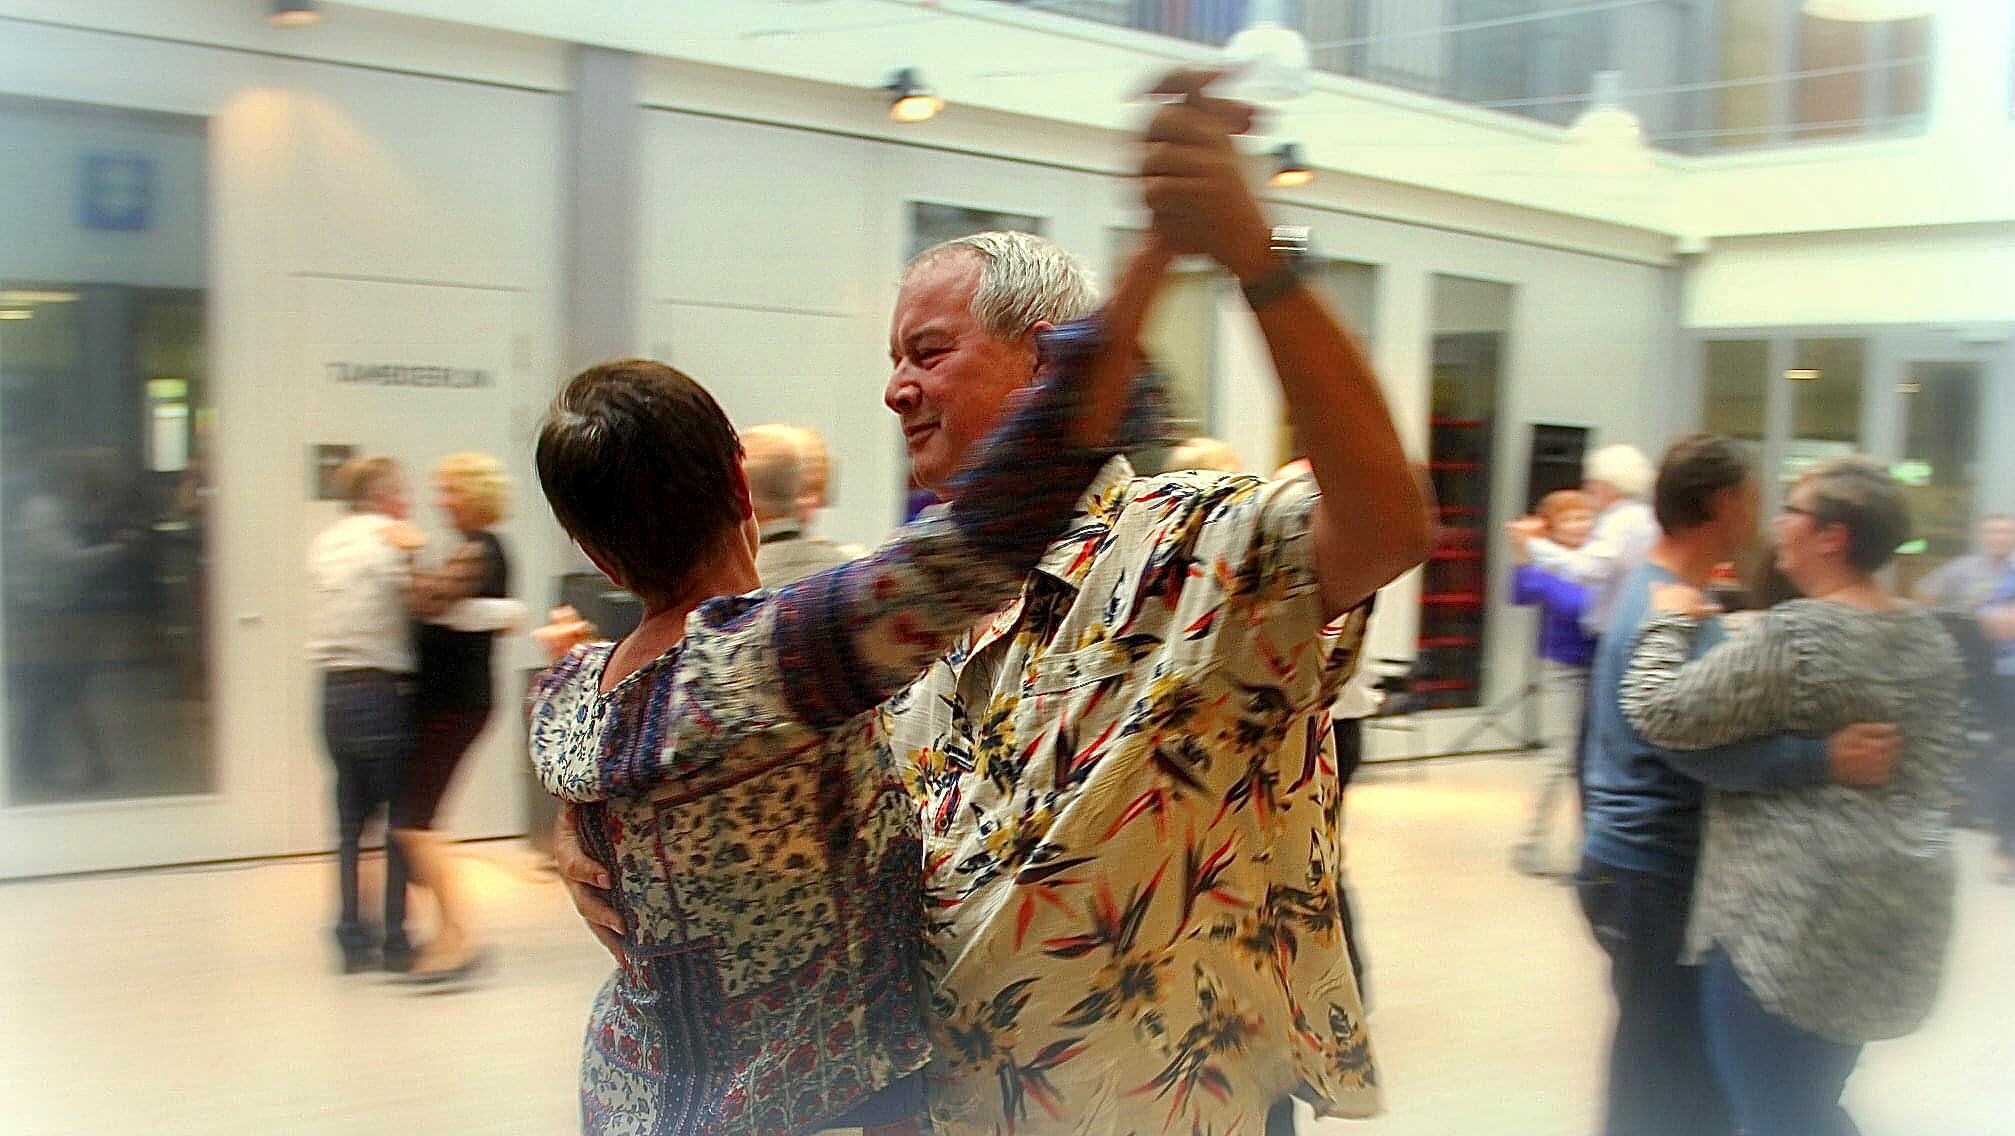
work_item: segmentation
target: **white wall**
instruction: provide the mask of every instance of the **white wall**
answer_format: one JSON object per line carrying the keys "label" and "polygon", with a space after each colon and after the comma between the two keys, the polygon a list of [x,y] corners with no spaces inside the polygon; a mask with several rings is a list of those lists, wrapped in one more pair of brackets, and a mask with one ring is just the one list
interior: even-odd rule
{"label": "white wall", "polygon": [[1821,324],[1907,323],[1944,324],[2015,319],[2015,221],[1922,229],[1902,229],[1717,239],[1687,275],[1685,323],[1695,328]]}
{"label": "white wall", "polygon": [[899,434],[881,399],[888,373],[888,321],[908,246],[910,202],[928,201],[1044,217],[1048,234],[1102,273],[1106,266],[1108,229],[1128,214],[1118,196],[1118,179],[979,156],[918,149],[856,138],[665,110],[647,111],[644,150],[646,348],[708,385],[739,426],[780,419],[809,425],[824,433],[834,448],[839,494],[821,529],[833,539],[877,543],[900,517],[905,471]]}
{"label": "white wall", "polygon": [[[529,462],[531,427],[554,383],[561,143],[559,100],[552,94],[11,22],[0,37],[0,93],[199,115],[208,119],[209,358],[218,414],[212,601],[219,794],[175,802],[17,809],[0,813],[0,876],[151,862],[304,851],[333,847],[328,764],[319,747],[315,682],[303,657],[306,542],[334,508],[308,499],[308,446],[344,442],[390,452],[417,471],[450,449],[484,449],[508,456],[520,485],[521,516],[504,527],[521,592],[541,606],[561,541],[537,502]],[[514,637],[501,650],[497,720],[466,768],[443,826],[463,836],[523,831],[517,669],[533,662],[529,645]],[[479,391],[369,390],[331,385],[326,362],[476,366],[494,373],[497,385]],[[420,518],[443,527],[422,488]],[[405,50],[391,34],[382,49],[391,56]]]}

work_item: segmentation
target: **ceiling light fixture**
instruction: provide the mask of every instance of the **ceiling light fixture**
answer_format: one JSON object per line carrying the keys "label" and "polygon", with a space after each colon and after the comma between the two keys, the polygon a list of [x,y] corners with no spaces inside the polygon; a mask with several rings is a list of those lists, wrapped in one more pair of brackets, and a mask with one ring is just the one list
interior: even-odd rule
{"label": "ceiling light fixture", "polygon": [[1924,17],[1933,14],[1934,4],[1923,0],[1804,0],[1801,10],[1804,15],[1814,18],[1863,23],[1886,22]]}
{"label": "ceiling light fixture", "polygon": [[1821,378],[1821,371],[1816,368],[1789,368],[1784,373],[1784,378],[1788,380],[1805,382],[1816,381]]}
{"label": "ceiling light fixture", "polygon": [[1604,175],[1623,175],[1649,172],[1651,163],[1641,120],[1621,103],[1621,73],[1612,69],[1593,73],[1587,107],[1568,128],[1566,138],[1567,146],[1562,155],[1564,164],[1575,172]]}
{"label": "ceiling light fixture", "polygon": [[890,93],[889,117],[894,121],[904,123],[918,123],[932,118],[943,109],[945,102],[925,85],[917,69],[906,67],[896,70],[881,89]]}
{"label": "ceiling light fixture", "polygon": [[275,27],[286,28],[305,27],[319,22],[324,18],[317,0],[271,0],[265,22]]}
{"label": "ceiling light fixture", "polygon": [[1222,58],[1231,75],[1232,96],[1254,102],[1282,101],[1305,96],[1312,88],[1309,47],[1300,32],[1284,24],[1285,0],[1252,0],[1244,27],[1225,44]]}
{"label": "ceiling light fixture", "polygon": [[0,320],[13,321],[32,319],[34,315],[33,311],[29,309],[0,309]]}
{"label": "ceiling light fixture", "polygon": [[1314,172],[1304,159],[1300,145],[1292,141],[1283,143],[1273,150],[1272,154],[1276,161],[1276,169],[1269,179],[1269,184],[1276,188],[1290,189],[1308,186],[1314,179]]}

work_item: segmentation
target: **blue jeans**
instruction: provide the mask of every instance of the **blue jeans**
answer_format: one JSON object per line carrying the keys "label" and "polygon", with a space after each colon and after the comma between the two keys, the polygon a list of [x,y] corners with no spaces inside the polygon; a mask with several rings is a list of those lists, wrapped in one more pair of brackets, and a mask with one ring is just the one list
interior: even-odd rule
{"label": "blue jeans", "polygon": [[1705,962],[1701,982],[1702,1007],[1710,1059],[1745,1136],[1855,1136],[1859,1131],[1838,1102],[1844,1085],[1859,1057],[1862,1046],[1835,1042],[1808,1032],[1775,1015],[1757,1001],[1724,951],[1715,949]]}
{"label": "blue jeans", "polygon": [[1578,898],[1597,941],[1611,961],[1611,984],[1618,1013],[1607,1068],[1605,1136],[1730,1136],[1735,1131],[1728,1107],[1712,1071],[1703,1034],[1697,968],[1680,964],[1691,901],[1692,881],[1625,869],[1586,856],[1575,878]]}
{"label": "blue jeans", "polygon": [[[335,767],[339,847],[339,918],[335,937],[347,953],[377,946],[360,917],[358,871],[362,833],[371,819],[388,813],[402,767],[414,739],[408,678],[382,670],[325,671],[323,719],[325,743]],[[383,944],[399,950],[407,946],[404,928],[407,872],[403,854],[387,832]]]}

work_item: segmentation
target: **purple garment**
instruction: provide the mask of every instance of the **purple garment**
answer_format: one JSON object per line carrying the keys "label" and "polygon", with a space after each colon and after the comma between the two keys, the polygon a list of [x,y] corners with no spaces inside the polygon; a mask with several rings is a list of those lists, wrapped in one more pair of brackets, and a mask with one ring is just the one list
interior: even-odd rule
{"label": "purple garment", "polygon": [[1541,658],[1573,667],[1589,667],[1594,655],[1597,640],[1584,632],[1580,622],[1589,600],[1589,587],[1556,576],[1535,565],[1517,565],[1513,581],[1513,602],[1520,605],[1538,605],[1541,609],[1538,648]]}

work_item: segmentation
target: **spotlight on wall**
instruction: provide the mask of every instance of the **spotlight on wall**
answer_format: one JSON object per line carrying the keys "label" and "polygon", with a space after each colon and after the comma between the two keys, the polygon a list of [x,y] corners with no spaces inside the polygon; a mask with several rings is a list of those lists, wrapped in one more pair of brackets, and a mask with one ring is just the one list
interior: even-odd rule
{"label": "spotlight on wall", "polygon": [[1299,143],[1285,142],[1272,151],[1276,164],[1276,169],[1269,179],[1271,187],[1287,189],[1308,186],[1314,179],[1314,172],[1305,161]]}
{"label": "spotlight on wall", "polygon": [[1925,0],[1804,0],[1801,10],[1804,15],[1814,18],[1863,23],[1896,21],[1927,16],[1933,13],[1934,4]]}
{"label": "spotlight on wall", "polygon": [[303,27],[317,23],[324,19],[317,0],[271,0],[265,22],[273,26],[284,28]]}
{"label": "spotlight on wall", "polygon": [[883,88],[891,97],[889,115],[893,121],[904,123],[919,123],[934,117],[945,105],[944,100],[928,89],[916,68],[905,67],[894,72]]}

